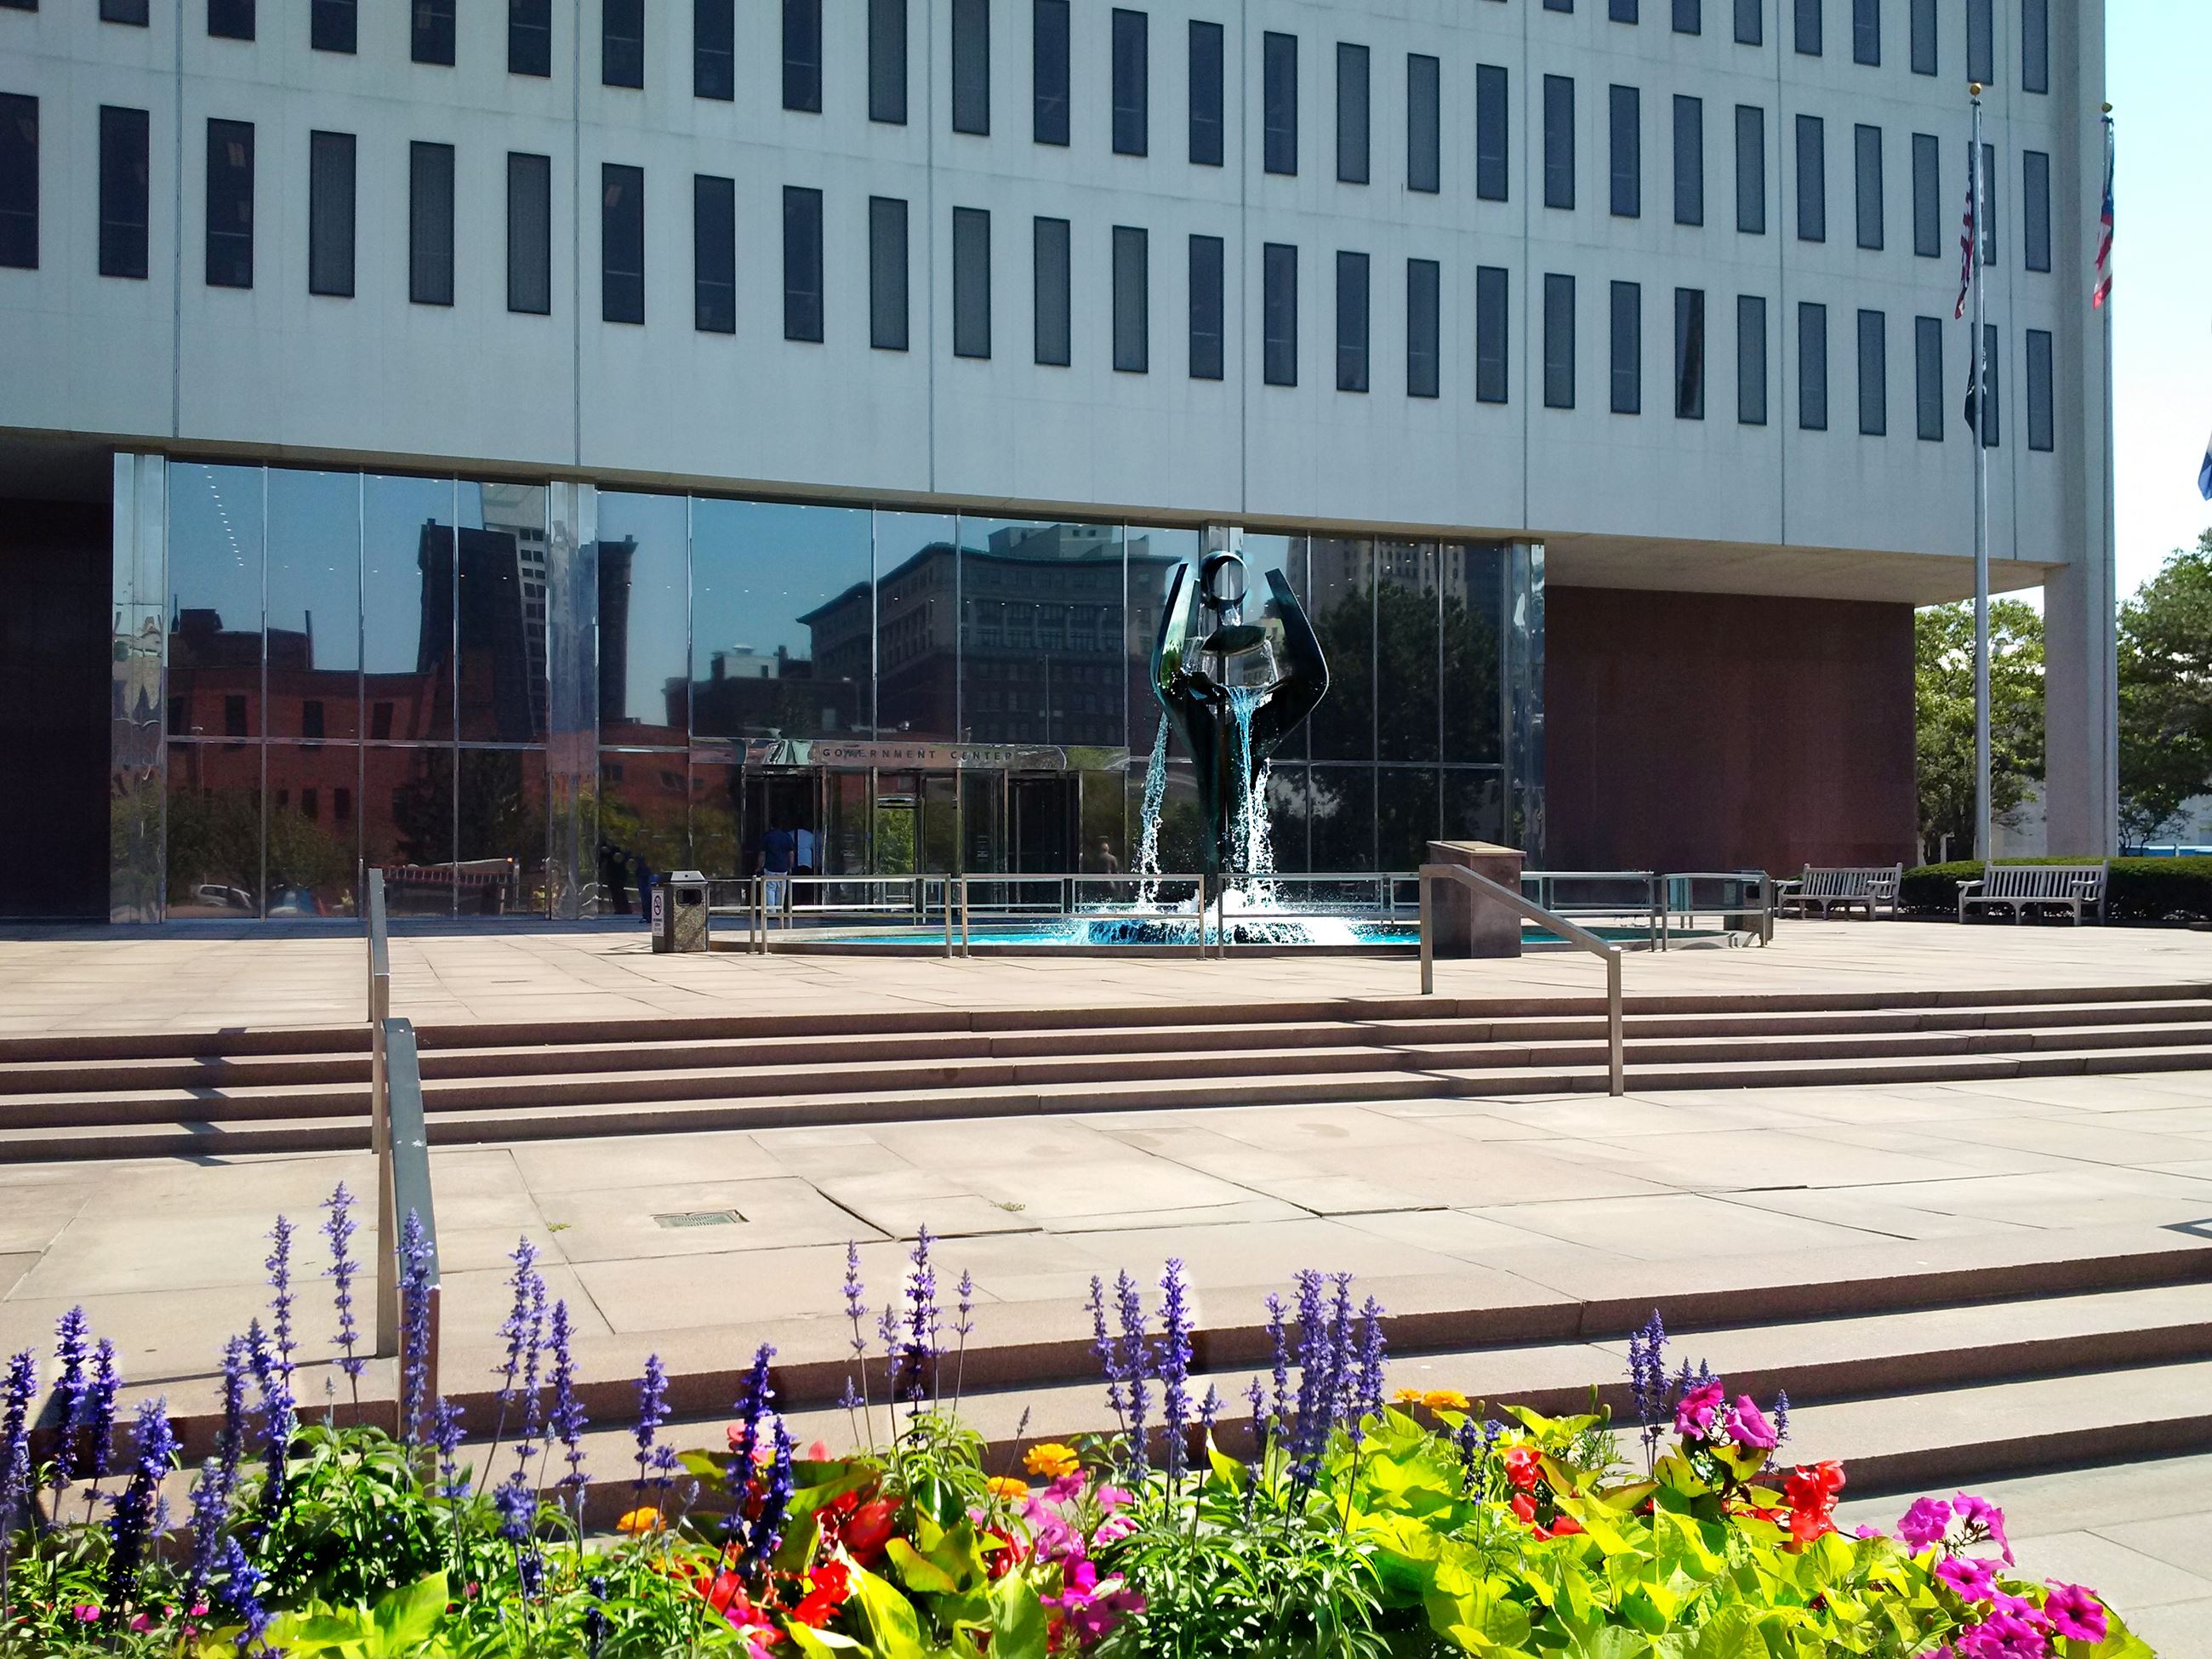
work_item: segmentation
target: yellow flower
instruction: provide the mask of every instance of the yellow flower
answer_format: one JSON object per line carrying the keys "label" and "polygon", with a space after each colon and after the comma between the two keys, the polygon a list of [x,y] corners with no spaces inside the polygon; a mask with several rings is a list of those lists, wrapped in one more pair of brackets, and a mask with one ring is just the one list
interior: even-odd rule
{"label": "yellow flower", "polygon": [[647,1506],[638,1508],[625,1513],[617,1521],[617,1530],[625,1535],[635,1536],[655,1532],[661,1528],[662,1518],[658,1509]]}
{"label": "yellow flower", "polygon": [[1464,1394],[1454,1389],[1430,1389],[1421,1396],[1422,1403],[1433,1411],[1450,1410],[1463,1411],[1468,1409],[1470,1402]]}
{"label": "yellow flower", "polygon": [[1007,1500],[1017,1500],[1027,1498],[1030,1490],[1028,1483],[1017,1478],[1004,1476],[990,1477],[987,1484],[988,1489],[993,1496]]}
{"label": "yellow flower", "polygon": [[1079,1468],[1079,1455],[1073,1448],[1060,1443],[1042,1443],[1030,1449],[1024,1459],[1024,1465],[1029,1473],[1051,1479],[1062,1478],[1074,1474]]}
{"label": "yellow flower", "polygon": [[1402,1388],[1396,1391],[1393,1397],[1394,1402],[1401,1405],[1421,1405],[1426,1398],[1423,1390],[1413,1388]]}

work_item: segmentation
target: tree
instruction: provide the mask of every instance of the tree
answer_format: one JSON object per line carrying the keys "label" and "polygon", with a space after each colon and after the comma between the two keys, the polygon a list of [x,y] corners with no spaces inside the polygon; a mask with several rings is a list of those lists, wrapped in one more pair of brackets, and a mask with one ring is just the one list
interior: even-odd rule
{"label": "tree", "polygon": [[2152,841],[2189,798],[2212,791],[2212,529],[2206,530],[2194,549],[2175,550],[2160,570],[2122,607],[2118,624],[2119,782],[2123,841],[2136,846]]}
{"label": "tree", "polygon": [[[1970,603],[1920,610],[1916,616],[1916,726],[1919,830],[1929,856],[1936,856],[1944,834],[1951,836],[1954,852],[1964,857],[1973,849],[1976,781],[1973,610]],[[2045,776],[2044,619],[2023,600],[1998,599],[1990,611],[1991,812],[1999,817],[2018,806]]]}

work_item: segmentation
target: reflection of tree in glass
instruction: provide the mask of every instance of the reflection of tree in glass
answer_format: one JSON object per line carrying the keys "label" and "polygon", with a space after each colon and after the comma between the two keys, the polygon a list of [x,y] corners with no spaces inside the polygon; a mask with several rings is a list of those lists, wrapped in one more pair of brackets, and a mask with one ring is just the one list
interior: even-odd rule
{"label": "reflection of tree in glass", "polygon": [[1501,754],[1499,686],[1501,644],[1498,625],[1488,607],[1473,605],[1448,592],[1443,598],[1442,623],[1443,758],[1451,761],[1495,761]]}
{"label": "reflection of tree in glass", "polygon": [[417,865],[442,864],[457,856],[463,860],[506,857],[515,859],[525,871],[543,866],[546,830],[544,816],[525,788],[524,766],[544,767],[543,754],[516,751],[464,750],[459,757],[461,785],[457,851],[449,838],[456,832],[451,775],[441,756],[394,793],[393,820],[400,860]]}
{"label": "reflection of tree in glass", "polygon": [[204,885],[233,888],[249,895],[259,886],[261,817],[258,791],[182,792],[173,794],[167,803],[167,860],[169,902],[173,906],[195,904],[197,890]]}
{"label": "reflection of tree in glass", "polygon": [[337,908],[338,898],[350,884],[355,859],[349,834],[345,844],[295,808],[279,807],[270,814],[268,825],[267,868],[270,893],[287,887],[304,888],[313,893],[327,908]]}
{"label": "reflection of tree in glass", "polygon": [[683,805],[646,811],[637,804],[611,793],[602,793],[599,820],[600,839],[631,854],[641,854],[658,874],[690,866],[685,815]]}

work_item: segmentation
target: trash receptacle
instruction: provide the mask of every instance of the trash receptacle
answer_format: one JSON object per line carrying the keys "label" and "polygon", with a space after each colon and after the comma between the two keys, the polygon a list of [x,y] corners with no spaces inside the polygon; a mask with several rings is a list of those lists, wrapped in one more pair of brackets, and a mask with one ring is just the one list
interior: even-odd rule
{"label": "trash receptacle", "polygon": [[653,953],[703,951],[708,949],[708,905],[707,881],[702,873],[694,871],[678,871],[660,876],[653,884],[651,899],[651,937]]}

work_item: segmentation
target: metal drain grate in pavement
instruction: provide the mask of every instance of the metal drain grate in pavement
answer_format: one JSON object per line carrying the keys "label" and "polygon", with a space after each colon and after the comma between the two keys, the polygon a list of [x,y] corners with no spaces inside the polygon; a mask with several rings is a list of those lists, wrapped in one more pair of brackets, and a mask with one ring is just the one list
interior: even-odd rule
{"label": "metal drain grate in pavement", "polygon": [[695,1228],[741,1224],[745,1218],[735,1210],[657,1214],[653,1218],[658,1226],[668,1229]]}

